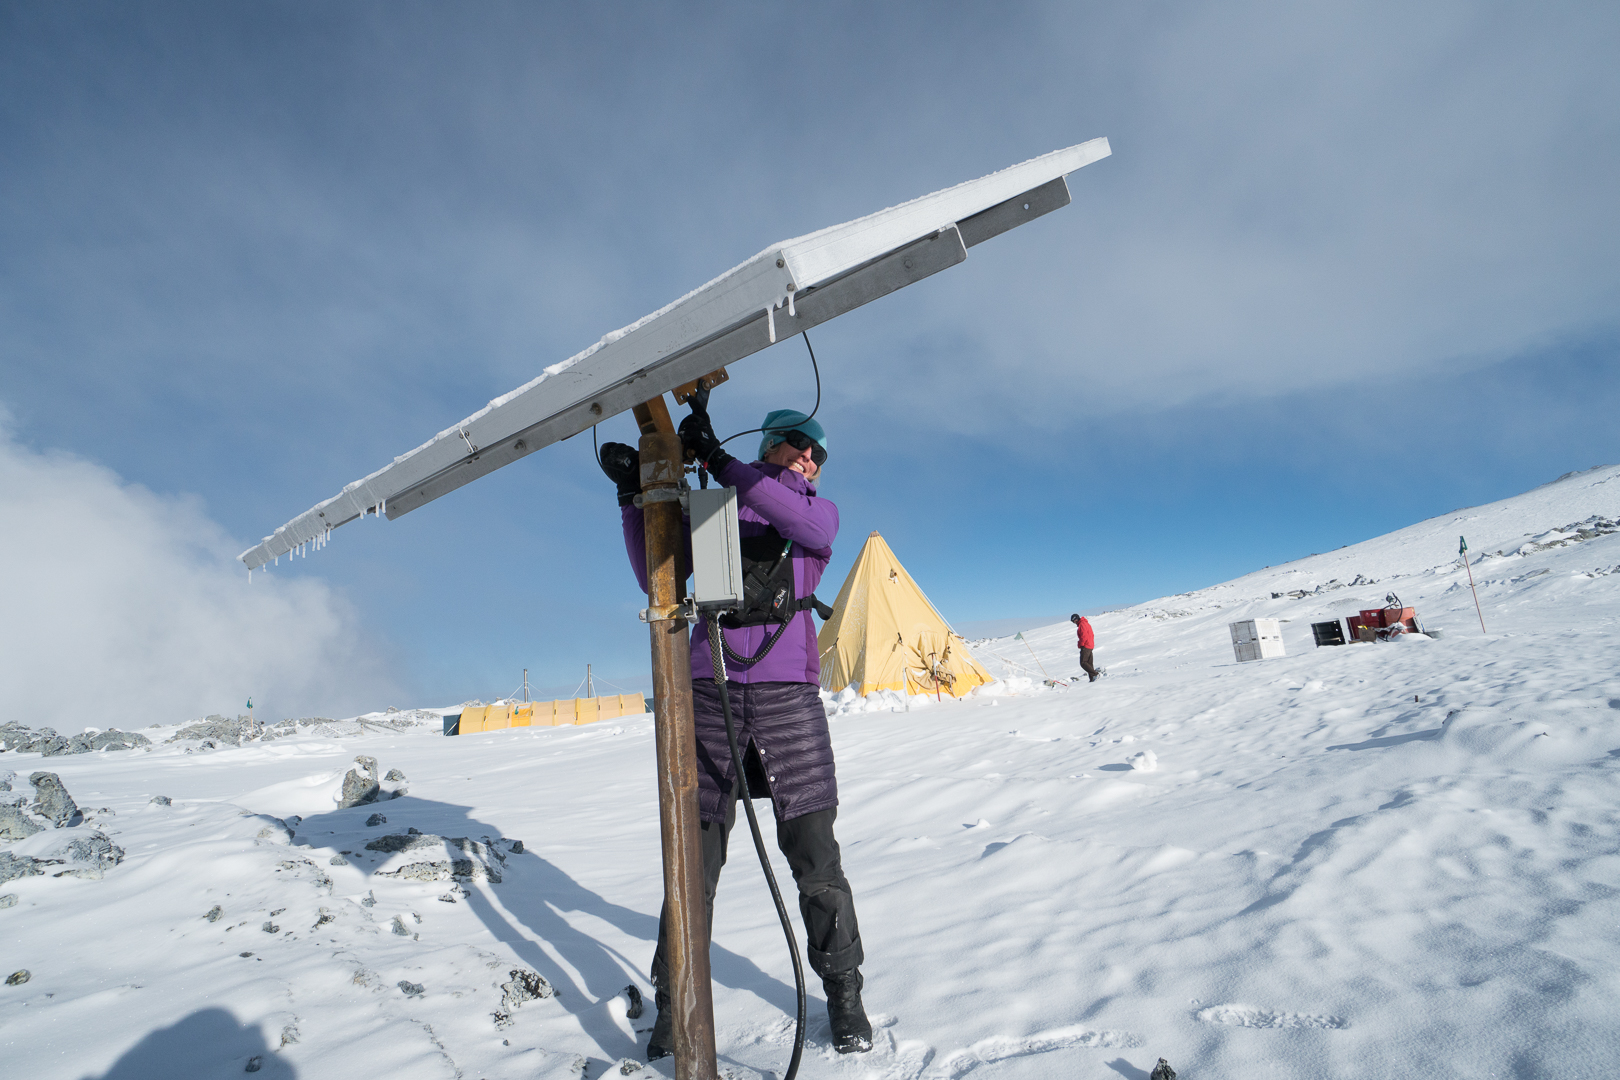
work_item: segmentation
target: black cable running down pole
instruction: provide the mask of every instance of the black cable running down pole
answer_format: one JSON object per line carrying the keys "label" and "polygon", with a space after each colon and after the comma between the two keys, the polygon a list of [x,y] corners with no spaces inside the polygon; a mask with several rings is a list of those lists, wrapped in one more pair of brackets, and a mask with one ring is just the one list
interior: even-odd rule
{"label": "black cable running down pole", "polygon": [[720,696],[730,751],[738,785],[758,856],[784,931],[793,964],[797,995],[797,1018],[793,1053],[783,1080],[794,1080],[802,1057],[806,1031],[807,1000],[802,964],[790,919],[773,873],[749,792],[745,770],[735,730],[723,666],[721,636],[716,614],[712,613],[707,617],[710,647],[716,685]]}

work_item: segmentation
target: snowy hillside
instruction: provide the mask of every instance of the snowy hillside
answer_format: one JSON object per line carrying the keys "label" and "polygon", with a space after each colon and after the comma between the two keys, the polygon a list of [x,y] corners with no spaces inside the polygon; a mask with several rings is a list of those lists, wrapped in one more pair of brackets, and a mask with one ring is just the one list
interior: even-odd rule
{"label": "snowy hillside", "polygon": [[[829,701],[842,790],[839,829],[868,954],[866,999],[878,1032],[872,1053],[841,1058],[830,1051],[818,987],[802,1076],[892,1079],[1146,1077],[1161,1055],[1187,1080],[1281,1077],[1586,1077],[1620,1069],[1620,813],[1620,530],[1620,467],[1606,467],[1333,552],[1095,618],[1102,681],[1045,687],[1078,671],[1069,624],[984,643],[977,654],[1004,680],[964,702]],[[673,1076],[668,1059],[641,1068],[651,1010],[632,1020],[630,986],[644,995],[661,893],[650,718],[443,738],[433,714],[393,714],[248,732],[149,730],[150,745],[47,756],[22,748],[2,753],[0,832],[0,975],[25,971],[0,988],[0,1040],[8,1072],[35,1078],[236,1076],[543,1077]],[[734,847],[717,904],[713,965],[721,1071],[734,1078],[780,1077],[791,1046],[792,973],[768,897],[747,848]],[[1313,649],[1309,623],[1379,605],[1393,591],[1442,637]],[[1288,657],[1237,665],[1226,624],[1255,617],[1283,618]],[[383,801],[338,810],[346,776],[360,754],[374,759]],[[1467,535],[1487,633],[1482,633],[1456,549]],[[42,771],[57,774],[81,815],[69,806]]]}

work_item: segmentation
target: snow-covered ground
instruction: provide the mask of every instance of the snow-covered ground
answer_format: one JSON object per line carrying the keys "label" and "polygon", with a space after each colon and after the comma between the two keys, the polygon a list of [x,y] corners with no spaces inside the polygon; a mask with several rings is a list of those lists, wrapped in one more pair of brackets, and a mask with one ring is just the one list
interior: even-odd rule
{"label": "snow-covered ground", "polygon": [[[1143,1080],[1161,1055],[1187,1079],[1286,1077],[1588,1077],[1620,1069],[1620,652],[1620,467],[1604,467],[1508,499],[1206,589],[1095,617],[1103,680],[1048,688],[1040,679],[1078,671],[1068,624],[988,642],[977,653],[1004,681],[960,703],[831,702],[841,785],[840,835],[862,922],[876,1048],[862,1056],[833,1055],[817,986],[803,1076],[861,1078],[1129,1077]],[[33,772],[55,772],[90,820],[0,845],[0,860],[42,871],[0,883],[0,976],[25,968],[29,979],[0,987],[0,1056],[7,1074],[34,1078],[264,1076],[541,1077],[673,1075],[669,1059],[639,1069],[652,1012],[629,1018],[627,986],[645,993],[661,892],[651,718],[444,738],[430,718],[400,713],[210,749],[154,729],[152,747],[48,757],[16,751],[0,755],[15,800],[34,797]],[[744,846],[722,880],[712,955],[721,1071],[736,1078],[781,1076],[792,1040],[792,972],[761,876]],[[1309,622],[1380,605],[1391,590],[1443,637],[1313,649]],[[398,799],[341,810],[334,802],[357,754],[404,774]],[[1283,618],[1288,657],[1236,664],[1226,624],[1254,617]],[[449,882],[390,875],[425,859],[471,873]],[[1482,634],[1456,547],[1467,534],[1487,632]],[[557,993],[527,1001],[513,970],[537,971]],[[405,841],[365,846],[409,829],[468,843]]]}

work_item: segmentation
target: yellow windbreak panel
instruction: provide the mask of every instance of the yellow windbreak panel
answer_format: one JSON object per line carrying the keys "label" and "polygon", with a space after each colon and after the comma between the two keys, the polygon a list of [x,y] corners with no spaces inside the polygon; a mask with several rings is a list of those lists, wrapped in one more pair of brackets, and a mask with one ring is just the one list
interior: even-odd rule
{"label": "yellow windbreak panel", "polygon": [[647,713],[645,700],[641,694],[623,694],[590,698],[466,707],[461,713],[458,732],[466,734],[520,727],[589,724],[603,719]]}

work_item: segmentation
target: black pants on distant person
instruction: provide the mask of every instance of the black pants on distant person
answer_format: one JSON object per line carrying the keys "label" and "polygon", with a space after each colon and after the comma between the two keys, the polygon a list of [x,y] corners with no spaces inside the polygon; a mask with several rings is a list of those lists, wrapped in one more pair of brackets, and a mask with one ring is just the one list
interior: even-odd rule
{"label": "black pants on distant person", "polygon": [[1082,647],[1078,650],[1080,654],[1080,665],[1088,676],[1090,681],[1094,682],[1097,678],[1099,673],[1094,664],[1093,649]]}
{"label": "black pants on distant person", "polygon": [[[850,884],[842,872],[840,850],[833,831],[836,807],[777,822],[777,844],[787,859],[799,891],[799,906],[804,923],[809,964],[817,975],[825,978],[857,969],[864,959]],[[738,791],[734,787],[725,822],[701,822],[700,842],[705,874],[704,896],[708,928],[712,939],[715,894],[720,873],[727,859],[728,838],[737,816]],[[666,992],[669,984],[667,955],[666,910],[661,913],[657,945],[650,974],[655,987]],[[752,847],[752,837],[745,828],[743,842]]]}

